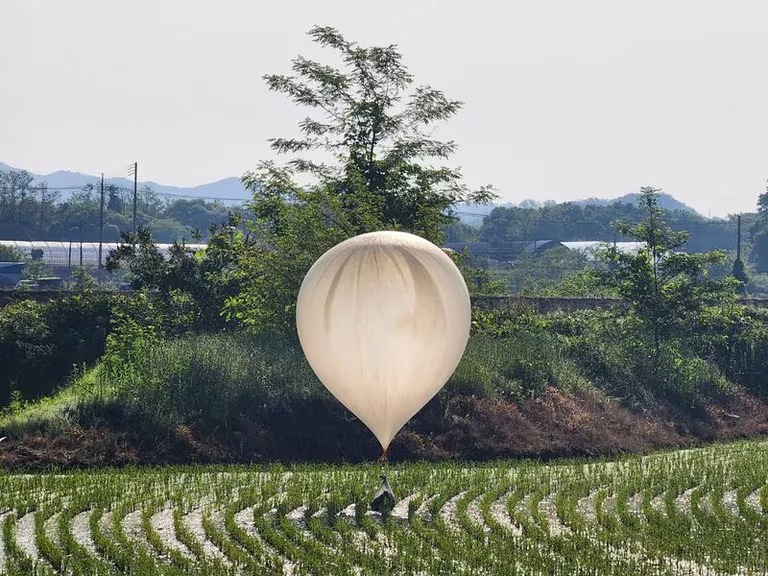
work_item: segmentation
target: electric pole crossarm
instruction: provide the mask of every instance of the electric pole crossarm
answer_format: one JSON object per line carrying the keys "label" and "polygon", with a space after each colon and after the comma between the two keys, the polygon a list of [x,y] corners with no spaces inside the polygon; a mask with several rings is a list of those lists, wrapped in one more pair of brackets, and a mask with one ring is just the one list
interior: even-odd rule
{"label": "electric pole crossarm", "polygon": [[132,228],[134,233],[136,232],[137,222],[137,162],[134,162],[129,168],[129,174],[132,174],[134,178],[133,195],[133,219]]}

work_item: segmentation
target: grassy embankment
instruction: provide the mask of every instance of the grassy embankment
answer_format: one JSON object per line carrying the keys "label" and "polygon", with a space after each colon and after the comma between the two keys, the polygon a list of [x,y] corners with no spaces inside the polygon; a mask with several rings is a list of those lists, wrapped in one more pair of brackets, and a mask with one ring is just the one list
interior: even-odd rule
{"label": "grassy embankment", "polygon": [[[621,325],[605,312],[530,317],[511,330],[473,334],[462,362],[448,384],[399,434],[390,450],[392,459],[475,460],[515,457],[561,457],[638,452],[710,441],[759,436],[768,433],[768,406],[759,398],[760,390],[729,379],[715,361],[684,355],[670,346],[649,365],[648,354],[620,336]],[[283,461],[372,461],[380,452],[370,432],[329,395],[312,373],[295,341],[271,336],[255,337],[222,333],[152,341],[137,340],[118,354],[109,352],[93,368],[83,371],[58,393],[37,402],[13,405],[0,418],[0,434],[9,437],[0,450],[0,464],[10,468],[30,468],[157,463]]]}

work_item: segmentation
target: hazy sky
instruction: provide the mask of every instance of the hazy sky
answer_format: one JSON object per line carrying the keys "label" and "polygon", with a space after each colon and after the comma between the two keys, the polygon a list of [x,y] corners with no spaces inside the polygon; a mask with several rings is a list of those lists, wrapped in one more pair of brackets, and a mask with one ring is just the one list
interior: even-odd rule
{"label": "hazy sky", "polygon": [[0,5],[0,161],[41,174],[62,169],[119,176],[129,162],[139,161],[140,178],[175,185],[192,185],[241,174],[272,154],[265,139],[296,134],[295,122],[305,113],[278,94],[268,92],[261,77],[266,73],[287,72],[294,56],[324,57],[305,33],[315,24],[332,25],[363,45],[398,44],[417,83],[429,84],[466,103],[463,111],[439,132],[461,146],[452,163],[463,168],[468,185],[494,183],[506,201],[614,197],[652,184],[712,216],[752,210],[768,179],[768,8],[766,0],[605,0],[456,1],[394,0],[373,3],[348,0],[245,1],[137,0],[1,0]]}

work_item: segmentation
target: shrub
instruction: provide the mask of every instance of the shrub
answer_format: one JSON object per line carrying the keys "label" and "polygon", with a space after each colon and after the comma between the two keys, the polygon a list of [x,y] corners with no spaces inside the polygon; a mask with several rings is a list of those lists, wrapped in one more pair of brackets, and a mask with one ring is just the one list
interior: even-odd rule
{"label": "shrub", "polygon": [[446,387],[447,393],[481,397],[500,396],[510,400],[520,400],[537,396],[549,386],[556,386],[566,389],[584,384],[585,380],[577,366],[564,355],[564,351],[555,336],[544,330],[522,329],[503,338],[498,338],[486,333],[471,336],[465,355]]}
{"label": "shrub", "polygon": [[0,392],[0,405],[5,405],[9,401],[11,391],[18,390],[22,399],[32,399],[49,394],[58,386],[66,382],[75,365],[90,364],[96,361],[103,351],[110,318],[110,301],[108,296],[97,294],[74,296],[44,303],[26,300],[10,305],[0,310]]}
{"label": "shrub", "polygon": [[598,388],[633,405],[649,405],[660,398],[691,405],[726,389],[729,384],[717,365],[695,355],[677,339],[663,342],[657,351],[648,349],[643,338],[638,335],[635,318],[631,315],[610,317],[602,314],[582,317],[593,321],[564,339],[569,345],[569,356],[583,371],[584,375]]}
{"label": "shrub", "polygon": [[0,262],[22,262],[24,258],[24,254],[12,246],[0,245]]}
{"label": "shrub", "polygon": [[693,352],[715,364],[728,379],[756,393],[763,395],[768,394],[768,312],[743,306],[733,305],[706,308],[689,331],[689,336],[686,341]]}
{"label": "shrub", "polygon": [[204,429],[237,426],[243,419],[250,420],[268,412],[290,411],[295,404],[326,393],[306,363],[299,349],[274,336],[247,338],[238,334],[190,335],[174,340],[159,340],[153,335],[141,333],[132,335],[133,350],[115,349],[110,350],[109,368],[101,374],[105,386],[113,387],[116,396],[129,410],[139,413],[157,423],[170,426],[185,424],[199,426]]}

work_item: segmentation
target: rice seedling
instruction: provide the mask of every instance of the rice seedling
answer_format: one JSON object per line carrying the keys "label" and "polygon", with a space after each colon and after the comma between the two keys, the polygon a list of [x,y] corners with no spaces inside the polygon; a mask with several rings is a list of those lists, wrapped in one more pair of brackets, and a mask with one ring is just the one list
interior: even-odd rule
{"label": "rice seedling", "polygon": [[324,574],[510,574],[755,575],[768,573],[768,443],[753,441],[608,461],[502,462],[484,464],[392,465],[387,474],[400,500],[392,513],[383,516],[367,509],[381,471],[378,466],[210,467],[178,467],[28,475],[0,474],[0,574],[143,574],[151,575]]}

